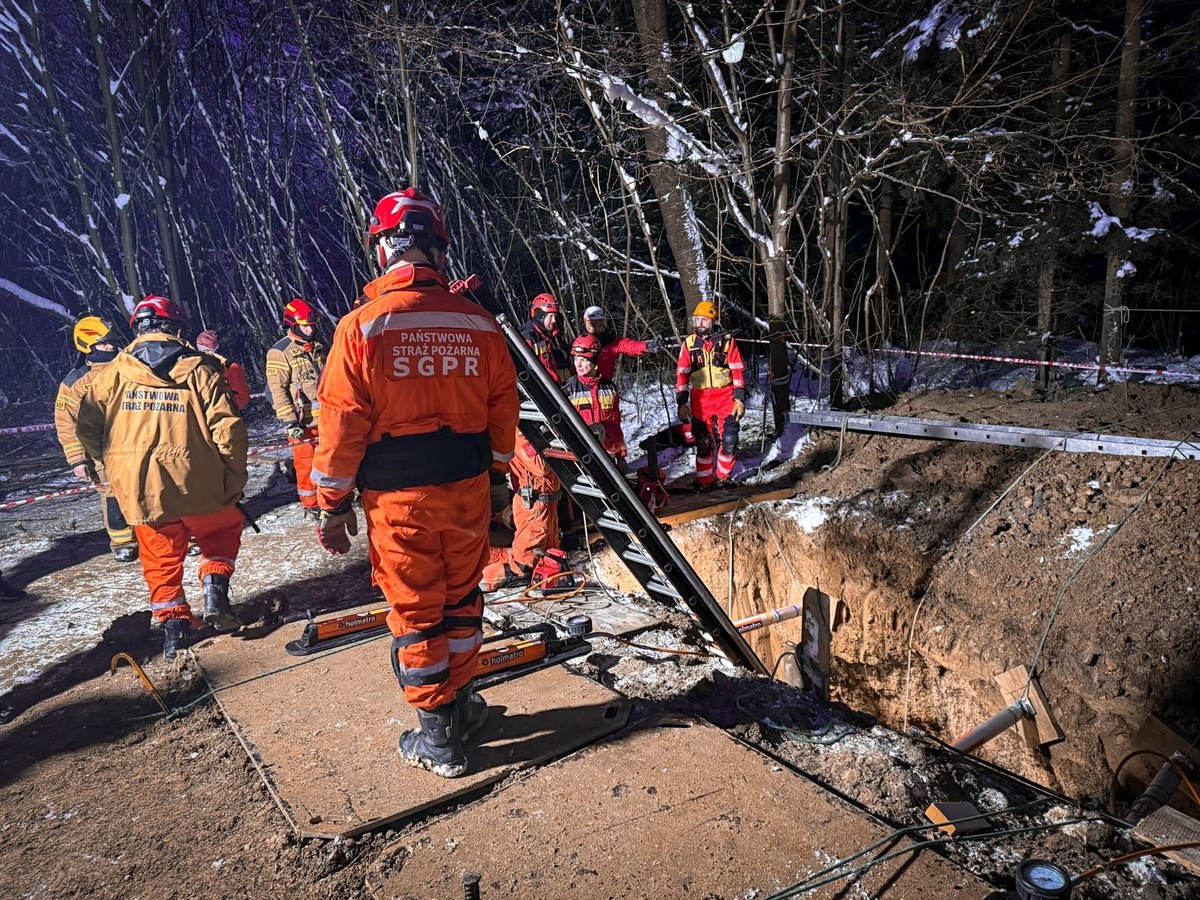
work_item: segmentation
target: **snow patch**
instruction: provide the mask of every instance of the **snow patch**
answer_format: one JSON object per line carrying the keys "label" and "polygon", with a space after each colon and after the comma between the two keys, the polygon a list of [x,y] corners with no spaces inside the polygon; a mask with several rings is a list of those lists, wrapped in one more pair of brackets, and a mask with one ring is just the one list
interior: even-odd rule
{"label": "snow patch", "polygon": [[745,46],[745,40],[738,40],[722,50],[722,58],[724,62],[730,65],[736,65],[743,59]]}
{"label": "snow patch", "polygon": [[786,501],[781,504],[784,517],[792,521],[806,534],[811,534],[821,527],[829,518],[829,508],[837,502],[832,498],[823,496],[794,501]]}

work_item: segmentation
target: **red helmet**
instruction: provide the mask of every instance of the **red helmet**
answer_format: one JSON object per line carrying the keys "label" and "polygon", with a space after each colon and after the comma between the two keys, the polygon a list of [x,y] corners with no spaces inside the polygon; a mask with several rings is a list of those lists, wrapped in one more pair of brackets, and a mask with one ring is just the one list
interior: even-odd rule
{"label": "red helmet", "polygon": [[601,346],[597,336],[590,334],[584,334],[576,338],[571,346],[570,352],[572,357],[580,357],[588,359],[594,362],[598,360],[601,350]]}
{"label": "red helmet", "polygon": [[377,203],[369,224],[369,234],[373,236],[395,231],[415,239],[423,238],[444,250],[452,241],[445,225],[443,210],[436,201],[411,187],[401,191],[388,194]]}
{"label": "red helmet", "polygon": [[531,302],[530,313],[531,317],[552,313],[559,313],[560,309],[556,299],[550,293],[540,293],[535,296]]}
{"label": "red helmet", "polygon": [[306,301],[300,298],[295,298],[284,307],[283,321],[287,326],[315,326],[316,324],[312,308]]}
{"label": "red helmet", "polygon": [[182,308],[172,300],[158,295],[148,295],[135,306],[130,317],[130,324],[137,332],[161,327],[163,324],[172,323],[176,329],[186,323],[186,316]]}

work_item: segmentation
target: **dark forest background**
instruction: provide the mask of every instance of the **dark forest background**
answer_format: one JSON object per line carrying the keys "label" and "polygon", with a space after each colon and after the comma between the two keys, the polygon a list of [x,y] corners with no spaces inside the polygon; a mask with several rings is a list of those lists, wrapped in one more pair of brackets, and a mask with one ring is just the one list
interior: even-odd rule
{"label": "dark forest background", "polygon": [[1098,356],[1113,363],[1132,342],[1164,352],[1200,353],[1197,197],[1200,10],[1194,0],[882,0],[870,3],[583,0],[579,2],[310,2],[306,0],[1,0],[0,21],[0,400],[44,398],[74,361],[69,324],[88,311],[124,321],[135,298],[159,292],[186,303],[195,326],[220,329],[225,349],[255,371],[278,333],[281,304],[305,296],[333,323],[373,274],[361,240],[375,199],[410,182],[435,195],[447,208],[456,276],[477,270],[520,316],[532,294],[549,289],[564,301],[573,325],[586,305],[601,304],[633,335],[682,334],[697,299],[716,298],[728,323],[749,339],[775,335],[793,345],[788,365],[810,364],[828,374],[835,401],[841,401],[843,356],[940,338],[1048,356],[1060,337],[1096,341]]}

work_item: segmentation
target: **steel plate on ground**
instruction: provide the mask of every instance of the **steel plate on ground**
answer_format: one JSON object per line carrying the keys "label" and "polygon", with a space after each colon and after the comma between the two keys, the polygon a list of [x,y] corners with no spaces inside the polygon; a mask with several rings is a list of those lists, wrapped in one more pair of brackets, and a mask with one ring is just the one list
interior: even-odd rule
{"label": "steel plate on ground", "polygon": [[232,686],[216,695],[221,708],[279,806],[299,834],[315,837],[353,836],[405,819],[501,779],[519,769],[560,757],[624,726],[629,703],[598,684],[556,666],[483,691],[492,711],[469,751],[470,770],[464,778],[446,780],[402,763],[396,747],[401,732],[416,725],[415,712],[404,703],[389,662],[390,636],[312,659],[304,665],[243,684],[244,679],[297,662],[283,650],[296,628],[286,628],[255,642],[224,637],[203,643],[193,650],[212,688]]}
{"label": "steel plate on ground", "polygon": [[[787,770],[710,725],[698,723],[688,727],[655,727],[625,732],[508,785],[477,802],[408,833],[381,856],[367,882],[377,898],[459,897],[461,873],[481,873],[482,897],[562,898],[665,897],[752,897],[780,890],[888,835],[888,830],[811,782]],[[816,898],[863,897],[909,900],[950,897],[983,900],[992,887],[929,851],[884,862],[850,885],[843,881],[803,895]],[[907,842],[898,840],[883,845],[855,864],[901,849]]]}

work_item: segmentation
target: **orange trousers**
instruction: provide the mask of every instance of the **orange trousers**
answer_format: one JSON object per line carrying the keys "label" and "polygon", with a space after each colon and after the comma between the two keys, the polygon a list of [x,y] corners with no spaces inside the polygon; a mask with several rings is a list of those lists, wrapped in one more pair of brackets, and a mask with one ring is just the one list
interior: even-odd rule
{"label": "orange trousers", "polygon": [[211,514],[185,517],[177,521],[134,526],[143,574],[149,588],[152,613],[159,621],[191,617],[191,610],[183,591],[183,570],[190,536],[201,549],[199,580],[210,574],[230,576],[234,571],[244,523],[244,516],[237,507],[232,506]]}
{"label": "orange trousers", "polygon": [[301,504],[306,509],[316,509],[318,506],[316,486],[312,480],[311,474],[315,449],[315,442],[319,435],[317,427],[306,428],[303,441],[294,441],[289,438],[296,476],[298,493]]}
{"label": "orange trousers", "polygon": [[[513,524],[515,533],[510,553],[511,560],[522,566],[531,566],[536,559],[535,552],[559,548],[558,499],[537,499],[542,496],[561,492],[561,483],[547,462],[521,437],[511,464],[511,472],[519,488],[513,498]],[[521,489],[532,493],[535,502],[530,507],[521,496]]]}
{"label": "orange trousers", "polygon": [[490,488],[487,473],[455,483],[390,491],[364,490],[363,495],[375,579],[391,606],[388,623],[393,635],[392,664],[408,704],[427,711],[452,703],[459,689],[472,679],[481,642],[482,595],[477,587],[488,555],[487,539],[490,516]]}

